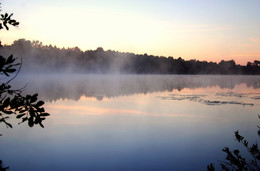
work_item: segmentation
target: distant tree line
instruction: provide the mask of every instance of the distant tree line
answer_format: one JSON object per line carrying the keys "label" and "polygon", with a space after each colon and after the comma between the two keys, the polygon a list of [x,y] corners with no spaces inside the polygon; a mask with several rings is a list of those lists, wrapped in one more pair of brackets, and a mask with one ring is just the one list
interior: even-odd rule
{"label": "distant tree line", "polygon": [[243,75],[247,74],[250,75],[260,75],[260,61],[248,62],[246,66],[237,65],[234,60],[224,61],[223,59],[220,63],[194,60],[185,60],[180,57],[178,58],[148,55],[146,54],[139,55],[132,53],[123,53],[109,50],[105,51],[100,47],[95,50],[89,50],[84,52],[77,47],[65,49],[50,45],[48,46],[44,45],[39,41],[31,41],[23,39],[15,40],[12,45],[5,45],[1,50],[1,54],[9,54],[11,51],[16,56],[22,59],[24,64],[23,70],[27,72],[68,72],[91,73],[104,73],[111,74],[115,73],[132,74],[212,74],[235,75],[239,74]]}

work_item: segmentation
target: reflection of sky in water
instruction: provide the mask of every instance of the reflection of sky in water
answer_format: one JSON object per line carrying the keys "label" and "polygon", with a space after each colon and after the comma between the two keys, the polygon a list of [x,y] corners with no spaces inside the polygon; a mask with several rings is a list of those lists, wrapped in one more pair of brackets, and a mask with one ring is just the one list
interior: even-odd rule
{"label": "reflection of sky in water", "polygon": [[[259,96],[260,90],[242,83],[229,88],[221,88],[217,86],[211,86],[192,88],[183,87],[181,91],[174,89],[170,91],[166,89],[158,90],[153,87],[152,90],[148,88],[135,90],[128,90],[136,93],[127,94],[124,88],[125,93],[113,97],[103,96],[102,100],[98,100],[95,96],[91,97],[81,96],[76,100],[69,98],[60,98],[55,101],[47,102],[45,107],[48,112],[52,114],[46,121],[44,130],[37,127],[30,129],[25,125],[16,126],[12,129],[7,129],[1,124],[1,131],[4,135],[0,140],[1,147],[0,152],[0,158],[13,170],[206,170],[207,164],[224,158],[223,147],[227,146],[235,148],[237,144],[234,140],[233,131],[238,130],[250,140],[255,141],[258,121],[257,116],[260,110],[260,101],[254,98]],[[197,99],[216,101],[230,101],[248,103],[253,103],[253,106],[232,104],[218,105],[206,105]],[[146,90],[143,94],[141,90]],[[172,98],[182,98],[178,100]]]}

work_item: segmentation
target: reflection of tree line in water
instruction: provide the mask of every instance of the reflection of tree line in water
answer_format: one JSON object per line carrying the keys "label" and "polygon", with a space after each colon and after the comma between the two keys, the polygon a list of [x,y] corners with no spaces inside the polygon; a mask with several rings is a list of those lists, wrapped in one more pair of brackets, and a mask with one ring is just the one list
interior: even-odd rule
{"label": "reflection of tree line in water", "polygon": [[[136,94],[143,94],[147,93],[168,91],[171,92],[175,90],[181,91],[185,88],[193,89],[198,88],[218,87],[222,89],[226,88],[232,90],[236,85],[244,84],[248,87],[252,87],[256,89],[260,88],[260,76],[207,76],[203,75],[199,76],[161,75],[90,75],[84,75],[77,74],[73,75],[26,75],[25,77],[21,77],[21,86],[28,82],[28,88],[24,91],[29,94],[26,90],[36,92],[38,92],[44,100],[51,101],[61,99],[69,99],[78,100],[81,96],[94,97],[101,101],[105,97],[111,98],[113,97]],[[259,96],[254,96],[256,101]]]}

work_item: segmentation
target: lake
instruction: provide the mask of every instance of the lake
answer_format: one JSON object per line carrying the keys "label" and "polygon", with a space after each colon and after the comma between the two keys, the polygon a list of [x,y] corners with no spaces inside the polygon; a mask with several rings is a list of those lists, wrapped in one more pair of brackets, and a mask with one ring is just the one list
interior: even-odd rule
{"label": "lake", "polygon": [[31,94],[38,93],[40,99],[45,101],[45,110],[51,114],[43,123],[45,128],[35,127],[29,128],[27,124],[18,125],[18,119],[12,119],[13,129],[7,128],[4,124],[0,125],[1,134],[0,141],[0,159],[12,170],[154,170],[206,170],[207,165],[213,162],[217,165],[219,160],[224,160],[225,155],[222,151],[223,147],[242,148],[235,140],[234,133],[237,130],[251,142],[258,140],[257,132],[259,123],[258,114],[260,114],[260,76],[246,76],[166,75],[87,75],[74,74],[60,75],[56,74],[50,75],[39,75],[21,74],[13,81],[14,87],[20,88],[27,84],[24,92]]}

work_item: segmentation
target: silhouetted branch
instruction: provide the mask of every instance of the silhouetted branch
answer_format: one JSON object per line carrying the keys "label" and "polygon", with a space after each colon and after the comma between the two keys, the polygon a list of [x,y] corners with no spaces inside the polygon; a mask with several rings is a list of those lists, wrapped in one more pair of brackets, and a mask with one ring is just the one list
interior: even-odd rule
{"label": "silhouetted branch", "polygon": [[[258,147],[258,143],[252,144],[250,147],[247,140],[245,140],[245,138],[239,134],[239,131],[235,131],[235,136],[237,141],[243,145],[247,150],[247,151],[251,156],[254,159],[247,159],[243,157],[240,155],[240,151],[237,149],[230,151],[228,147],[225,147],[222,151],[226,153],[226,161],[219,161],[222,170],[226,170],[229,171],[230,169],[233,170],[241,170],[259,171],[260,169],[258,163],[259,161],[260,163],[260,151]],[[209,170],[213,170],[215,169],[212,163],[206,167]],[[259,128],[258,133],[260,129],[258,125],[257,127]],[[259,114],[258,117],[260,120]]]}
{"label": "silhouetted branch", "polygon": [[19,66],[18,70],[17,70],[15,75],[8,81],[4,84],[9,84],[11,81],[15,79],[20,71],[22,64],[22,58],[21,60],[21,64],[20,62]]}

